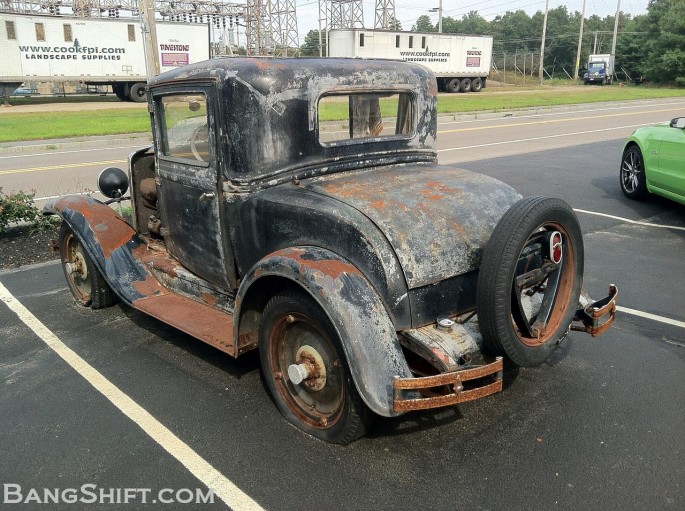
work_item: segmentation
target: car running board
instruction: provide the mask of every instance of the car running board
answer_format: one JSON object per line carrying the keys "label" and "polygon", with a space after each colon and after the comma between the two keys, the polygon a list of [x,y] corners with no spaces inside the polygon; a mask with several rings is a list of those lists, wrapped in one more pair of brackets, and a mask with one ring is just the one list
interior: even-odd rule
{"label": "car running board", "polygon": [[221,311],[188,298],[170,292],[166,294],[156,295],[137,300],[133,303],[132,307],[215,347],[232,356],[236,356],[233,344],[233,327],[232,314]]}

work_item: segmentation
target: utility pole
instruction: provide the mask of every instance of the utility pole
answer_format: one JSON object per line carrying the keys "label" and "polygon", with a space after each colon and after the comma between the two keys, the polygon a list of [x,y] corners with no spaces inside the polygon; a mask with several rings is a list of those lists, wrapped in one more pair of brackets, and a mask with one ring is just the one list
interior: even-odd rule
{"label": "utility pole", "polygon": [[586,3],[586,0],[583,0],[583,5],[581,19],[580,24],[580,28],[578,44],[576,62],[574,74],[574,79],[578,81],[579,75],[579,68],[581,53],[582,39],[583,37],[584,19]]}
{"label": "utility pole", "polygon": [[615,55],[617,36],[618,26],[620,14],[620,0],[618,0],[617,4],[617,8],[615,18],[612,46],[611,53],[612,56],[616,56]]}
{"label": "utility pole", "polygon": [[443,13],[442,0],[439,1],[438,14],[438,33],[442,33],[442,15]]}
{"label": "utility pole", "polygon": [[438,14],[438,33],[442,33],[442,12],[443,14],[442,0],[439,1],[439,5],[437,8],[433,8],[429,9],[429,12],[437,12]]}
{"label": "utility pole", "polygon": [[542,85],[544,78],[544,67],[543,67],[546,32],[546,28],[548,15],[548,8],[549,0],[546,0],[544,17],[543,24],[542,39],[541,43],[540,62],[539,66],[540,84]]}
{"label": "utility pole", "polygon": [[160,67],[157,38],[156,27],[154,4],[154,0],[141,0],[140,5],[143,25],[144,45],[146,60],[146,71],[148,80],[160,74]]}

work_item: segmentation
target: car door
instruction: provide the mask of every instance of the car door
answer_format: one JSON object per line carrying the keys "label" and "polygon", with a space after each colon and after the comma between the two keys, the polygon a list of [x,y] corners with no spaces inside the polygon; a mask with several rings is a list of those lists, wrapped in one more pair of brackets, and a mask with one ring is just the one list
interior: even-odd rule
{"label": "car door", "polygon": [[160,205],[164,237],[169,253],[175,257],[191,272],[218,286],[229,288],[229,273],[232,259],[226,257],[228,252],[222,230],[219,179],[220,162],[217,156],[217,107],[211,85],[153,91],[153,100],[157,142],[157,171]]}
{"label": "car door", "polygon": [[[659,177],[658,180],[660,187],[672,193],[685,197],[685,130],[680,125],[663,130],[665,131],[659,147],[658,168]],[[681,124],[685,125],[685,119],[683,119]]]}

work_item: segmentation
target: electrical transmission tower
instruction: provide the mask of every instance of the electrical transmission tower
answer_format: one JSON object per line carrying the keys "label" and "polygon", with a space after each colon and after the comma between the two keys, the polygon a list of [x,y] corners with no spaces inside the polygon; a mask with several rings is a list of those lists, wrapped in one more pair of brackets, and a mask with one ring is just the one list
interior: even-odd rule
{"label": "electrical transmission tower", "polygon": [[[245,20],[246,46],[248,54],[255,55],[289,54],[290,49],[299,48],[299,37],[297,27],[295,0],[248,0],[244,3],[228,0],[154,0],[155,10],[165,21],[184,23],[200,23],[211,24],[216,30],[227,29],[233,30],[240,26],[239,19]],[[41,14],[90,18],[140,18],[140,0],[0,0],[0,11],[30,14]],[[357,0],[359,4],[361,10],[361,0]]]}
{"label": "electrical transmission tower", "polygon": [[299,47],[299,41],[297,25],[296,9],[295,0],[269,0],[269,16],[271,24],[271,28],[270,32],[273,40],[273,51],[274,55],[287,56],[290,48],[296,51]]}
{"label": "electrical transmission tower", "polygon": [[363,13],[363,4],[362,0],[330,0],[330,28],[364,28]]}
{"label": "electrical transmission tower", "polygon": [[397,22],[395,16],[395,0],[376,0],[375,15],[375,21],[374,28],[379,29],[388,29],[395,30]]}
{"label": "electrical transmission tower", "polygon": [[[46,14],[81,17],[116,18],[137,18],[140,13],[140,5],[138,0],[0,0],[0,11],[33,14]],[[230,1],[217,0],[154,0],[155,10],[164,18],[173,21],[206,23],[210,16],[219,17],[231,16],[235,17],[242,16],[245,5]]]}

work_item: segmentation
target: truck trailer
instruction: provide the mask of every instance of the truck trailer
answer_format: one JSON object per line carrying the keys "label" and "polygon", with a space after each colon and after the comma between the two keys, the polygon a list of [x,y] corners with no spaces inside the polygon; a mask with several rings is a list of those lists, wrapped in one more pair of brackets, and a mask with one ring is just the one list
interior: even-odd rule
{"label": "truck trailer", "polygon": [[489,36],[479,36],[459,34],[410,32],[381,30],[357,29],[334,29],[329,32],[329,57],[350,57],[395,59],[420,64],[430,69],[436,76],[439,90],[449,92],[478,92],[485,87],[492,63],[493,38]]}
{"label": "truck trailer", "polygon": [[[51,15],[34,15],[11,13],[0,13],[0,48],[4,49],[0,63],[0,97],[7,96],[24,82],[79,82],[89,85],[110,85],[114,93],[122,100],[145,101],[147,76],[146,71],[144,41],[140,23],[134,19],[83,18]],[[184,23],[156,22],[159,59],[161,71],[167,71],[183,65],[209,59],[209,25]]]}

